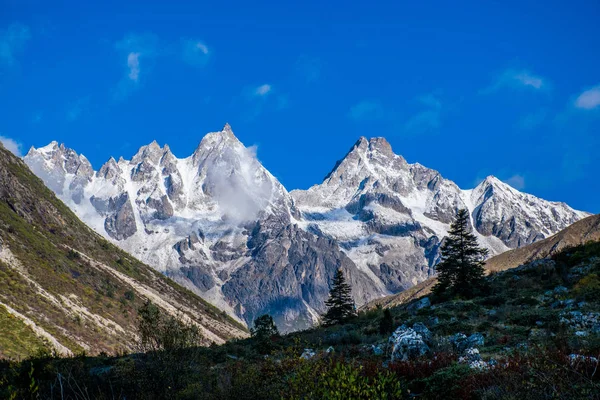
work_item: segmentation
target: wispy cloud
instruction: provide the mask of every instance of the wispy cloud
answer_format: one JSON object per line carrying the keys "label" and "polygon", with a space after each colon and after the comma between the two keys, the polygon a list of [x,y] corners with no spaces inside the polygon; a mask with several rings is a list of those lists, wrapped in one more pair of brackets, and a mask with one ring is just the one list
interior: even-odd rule
{"label": "wispy cloud", "polygon": [[142,60],[150,61],[156,57],[158,53],[158,40],[156,36],[152,34],[129,34],[115,44],[115,47],[119,54],[125,65],[125,74],[118,84],[115,90],[115,99],[122,100],[128,96],[132,91],[136,89],[145,70],[142,67]]}
{"label": "wispy cloud", "polygon": [[436,94],[430,93],[416,97],[416,101],[422,109],[408,119],[404,124],[404,133],[416,134],[430,132],[439,128],[441,124],[442,102]]}
{"label": "wispy cloud", "polygon": [[578,108],[588,110],[595,109],[600,107],[600,85],[596,85],[598,86],[593,87],[582,92],[576,99],[574,105]]}
{"label": "wispy cloud", "polygon": [[374,100],[363,100],[350,108],[348,115],[348,117],[354,120],[359,121],[366,121],[379,120],[383,119],[385,115],[385,111],[382,105],[378,101]]}
{"label": "wispy cloud", "polygon": [[296,63],[296,70],[304,79],[308,83],[315,82],[320,78],[322,66],[322,61],[318,58],[311,57],[304,55],[299,57]]}
{"label": "wispy cloud", "polygon": [[67,107],[66,116],[67,121],[73,122],[79,119],[80,117],[88,112],[90,97],[86,95],[86,97],[81,98],[72,103]]}
{"label": "wispy cloud", "polygon": [[426,95],[419,96],[417,99],[420,103],[428,107],[435,109],[441,109],[442,105],[441,102],[438,97],[437,97],[433,94],[424,94]]}
{"label": "wispy cloud", "polygon": [[13,139],[4,136],[0,136],[0,141],[5,148],[14,154],[19,157],[22,157],[22,153],[21,149],[22,147],[21,143],[20,143]]}
{"label": "wispy cloud", "polygon": [[272,90],[272,86],[269,84],[264,84],[259,86],[254,90],[254,94],[257,96],[265,96],[269,94]]}
{"label": "wispy cloud", "polygon": [[240,104],[240,99],[243,106],[242,116],[247,121],[251,121],[255,119],[265,111],[280,111],[288,107],[289,101],[288,95],[275,89],[271,84],[265,84],[255,86],[249,86],[244,89],[241,96],[233,102]]}
{"label": "wispy cloud", "polygon": [[404,126],[406,132],[413,133],[422,133],[429,132],[438,128],[441,126],[441,120],[439,111],[435,110],[426,110],[416,114],[407,121]]}
{"label": "wispy cloud", "polygon": [[210,56],[210,52],[208,46],[202,41],[195,39],[182,39],[182,48],[183,60],[188,64],[195,67],[202,67],[206,65],[208,61]]}
{"label": "wispy cloud", "polygon": [[542,124],[547,119],[548,113],[546,109],[541,109],[531,113],[530,113],[522,117],[517,123],[517,127],[523,130],[530,130],[535,128]]}
{"label": "wispy cloud", "polygon": [[525,188],[525,179],[523,175],[519,174],[516,174],[505,180],[503,182],[518,190],[521,190]]}
{"label": "wispy cloud", "polygon": [[140,68],[139,60],[140,54],[139,52],[132,52],[128,54],[127,61],[127,65],[129,69],[129,73],[128,75],[129,79],[135,82],[137,82],[139,78]]}
{"label": "wispy cloud", "polygon": [[486,94],[492,93],[504,88],[528,88],[534,90],[549,89],[549,84],[547,80],[526,70],[507,69],[495,78],[491,85],[482,90],[481,93]]}
{"label": "wispy cloud", "polygon": [[13,23],[4,30],[0,32],[0,63],[7,66],[12,66],[16,61],[16,55],[23,50],[27,42],[30,40],[31,36],[30,29],[25,25],[18,23]]}

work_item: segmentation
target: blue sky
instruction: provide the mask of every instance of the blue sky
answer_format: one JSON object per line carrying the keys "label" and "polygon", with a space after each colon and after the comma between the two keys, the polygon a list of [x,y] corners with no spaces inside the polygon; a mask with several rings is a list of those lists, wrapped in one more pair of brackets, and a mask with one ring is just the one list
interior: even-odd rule
{"label": "blue sky", "polygon": [[320,181],[360,136],[385,136],[398,155],[438,170],[464,188],[472,187],[490,173],[524,191],[592,212],[600,212],[600,5],[597,1],[497,2],[366,1],[324,2],[184,2],[132,1],[106,2],[0,0],[0,135],[6,145],[20,152],[57,140],[86,155],[97,170],[110,156],[130,158],[140,146],[155,139],[161,144],[168,143],[179,158],[191,154],[204,134],[219,129],[228,121],[245,145],[258,145],[258,158],[288,189],[305,188]]}

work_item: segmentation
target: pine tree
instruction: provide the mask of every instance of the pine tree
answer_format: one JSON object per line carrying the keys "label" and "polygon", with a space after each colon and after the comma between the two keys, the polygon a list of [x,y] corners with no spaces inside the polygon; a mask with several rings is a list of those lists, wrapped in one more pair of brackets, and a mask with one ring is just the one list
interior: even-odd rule
{"label": "pine tree", "polygon": [[383,314],[382,318],[379,323],[379,330],[381,334],[387,334],[393,332],[394,328],[394,321],[392,316],[390,310],[386,308],[383,312]]}
{"label": "pine tree", "polygon": [[434,294],[438,296],[452,294],[468,297],[472,296],[477,289],[480,289],[483,284],[485,258],[487,254],[487,250],[479,247],[477,240],[474,234],[470,232],[469,216],[468,211],[464,209],[460,209],[457,213],[456,221],[451,224],[451,228],[449,234],[441,248],[441,261],[436,267],[438,274],[438,282],[433,289]]}
{"label": "pine tree", "polygon": [[263,338],[269,338],[279,335],[278,329],[270,315],[266,314],[259,317],[254,320],[254,328],[251,329],[251,333],[252,337]]}
{"label": "pine tree", "polygon": [[323,325],[329,326],[342,323],[356,316],[357,314],[355,304],[351,295],[351,286],[346,281],[341,269],[338,269],[334,276],[328,299],[325,303],[328,308],[327,312],[323,317]]}
{"label": "pine tree", "polygon": [[254,328],[251,329],[251,335],[254,340],[254,345],[257,351],[261,354],[269,354],[274,348],[273,338],[274,339],[280,335],[277,327],[274,322],[273,318],[269,314],[265,314],[260,316],[254,320]]}

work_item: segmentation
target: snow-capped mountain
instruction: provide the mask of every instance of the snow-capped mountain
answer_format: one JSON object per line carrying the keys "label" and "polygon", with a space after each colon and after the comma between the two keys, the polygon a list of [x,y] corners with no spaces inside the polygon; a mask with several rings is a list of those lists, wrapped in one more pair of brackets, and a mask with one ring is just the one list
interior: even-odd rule
{"label": "snow-capped mountain", "polygon": [[356,298],[362,303],[383,294],[368,277],[361,273],[333,240],[312,234],[298,227],[296,219],[300,217],[288,192],[257,160],[252,148],[246,148],[234,135],[227,124],[222,131],[206,135],[192,155],[182,159],[175,157],[167,146],[161,147],[155,142],[141,148],[131,160],[109,160],[96,173],[85,157],[55,142],[38,149],[31,148],[24,161],[86,223],[125,250],[186,286],[229,313],[247,322],[266,312],[273,314],[278,324],[284,331],[310,326],[324,307],[330,279],[339,267],[345,268],[353,284]]}
{"label": "snow-capped mountain", "polygon": [[252,148],[245,148],[227,124],[223,130],[206,135],[192,155],[182,159],[175,157],[167,146],[161,147],[155,142],[142,147],[131,160],[111,159],[96,172],[85,157],[55,142],[38,149],[32,148],[24,159],[29,166],[82,220],[125,250],[186,286],[228,312],[249,323],[258,315],[270,312],[283,331],[308,327],[323,310],[329,282],[337,268],[343,268],[350,277],[357,304],[412,286],[433,274],[440,243],[447,231],[457,208],[469,208],[481,242],[495,254],[544,238],[587,215],[560,203],[552,203],[519,192],[490,176],[475,189],[464,191],[438,173],[417,164],[409,164],[400,156],[394,154],[385,139],[360,139],[321,184],[304,191],[288,192],[258,161]]}
{"label": "snow-capped mountain", "polygon": [[305,191],[297,190],[290,192],[302,214],[303,228],[336,240],[361,271],[384,283],[387,291],[395,292],[410,287],[432,275],[438,259],[441,240],[446,236],[457,209],[468,208],[480,244],[488,248],[491,256],[509,249],[526,245],[549,236],[589,214],[574,210],[565,204],[543,200],[516,190],[490,175],[474,189],[462,190],[453,182],[442,177],[440,173],[416,163],[410,165],[402,156],[394,154],[389,143],[383,138],[359,139],[343,159],[338,162],[322,183]]}

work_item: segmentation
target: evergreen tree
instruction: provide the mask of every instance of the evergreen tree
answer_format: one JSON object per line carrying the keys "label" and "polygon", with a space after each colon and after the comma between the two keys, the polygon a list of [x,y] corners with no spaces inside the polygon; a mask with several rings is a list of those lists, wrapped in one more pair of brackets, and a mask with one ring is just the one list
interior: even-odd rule
{"label": "evergreen tree", "polygon": [[452,294],[468,297],[472,296],[477,289],[481,288],[483,282],[485,258],[487,254],[487,250],[479,247],[477,240],[474,234],[470,232],[470,224],[468,211],[464,209],[460,209],[457,213],[456,221],[451,224],[451,228],[449,234],[441,248],[441,261],[436,267],[438,274],[438,283],[434,286],[433,291],[437,296]]}
{"label": "evergreen tree", "polygon": [[251,335],[254,340],[254,348],[261,354],[269,354],[274,348],[273,339],[279,335],[279,332],[271,316],[267,314],[260,316],[254,320],[254,326],[251,330]]}
{"label": "evergreen tree", "polygon": [[255,337],[260,339],[265,338],[269,338],[279,335],[278,329],[270,315],[266,314],[259,317],[254,320],[254,328],[251,329],[251,333],[252,337]]}
{"label": "evergreen tree", "polygon": [[344,322],[357,315],[355,304],[351,295],[351,286],[346,281],[341,269],[338,269],[334,276],[328,299],[325,303],[328,308],[327,312],[323,317],[323,323],[326,327]]}
{"label": "evergreen tree", "polygon": [[388,308],[384,309],[382,318],[379,322],[379,330],[381,334],[387,334],[393,332],[394,328],[394,321],[390,311]]}

